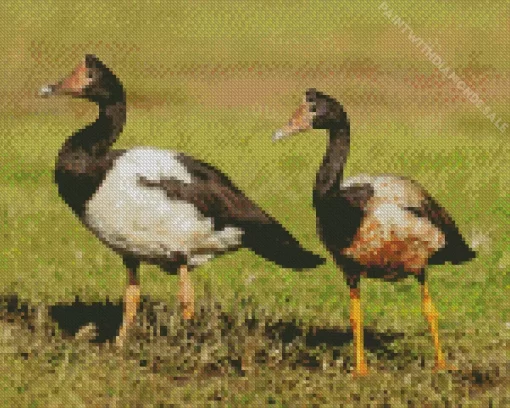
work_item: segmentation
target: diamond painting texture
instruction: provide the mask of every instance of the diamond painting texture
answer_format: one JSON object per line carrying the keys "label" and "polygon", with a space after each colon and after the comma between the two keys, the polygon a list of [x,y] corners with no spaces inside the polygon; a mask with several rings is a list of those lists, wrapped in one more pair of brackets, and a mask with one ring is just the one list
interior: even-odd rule
{"label": "diamond painting texture", "polygon": [[510,406],[509,339],[510,332],[509,161],[510,79],[509,69],[510,5],[507,1],[471,3],[463,1],[255,1],[86,1],[5,1],[0,15],[2,39],[1,167],[0,344],[0,407],[203,407]]}

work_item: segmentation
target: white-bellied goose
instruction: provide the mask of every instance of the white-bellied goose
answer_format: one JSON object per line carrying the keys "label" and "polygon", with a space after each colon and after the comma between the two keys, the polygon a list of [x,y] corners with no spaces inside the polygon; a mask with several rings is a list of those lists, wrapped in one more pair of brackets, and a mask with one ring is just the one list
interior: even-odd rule
{"label": "white-bellied goose", "polygon": [[126,99],[122,84],[107,66],[93,55],[87,55],[69,76],[56,84],[43,87],[40,95],[66,94],[95,102],[100,109],[97,120],[70,136],[61,147],[56,163],[55,179],[60,195],[82,222],[104,243],[122,256],[128,275],[123,322],[117,341],[121,344],[129,326],[134,321],[140,297],[138,270],[140,262],[159,265],[166,272],[180,274],[179,298],[185,319],[192,318],[194,311],[193,288],[187,269],[203,264],[217,255],[244,246],[265,258],[285,267],[297,269],[314,267],[322,263],[324,259],[302,248],[295,238],[276,221],[248,198],[223,174],[212,166],[181,153],[153,148],[139,147],[127,150],[110,150],[126,122]]}
{"label": "white-bellied goose", "polygon": [[309,89],[306,93],[304,100],[292,117],[288,124],[273,135],[274,140],[308,129],[326,129],[329,133],[329,142],[323,162],[317,174],[313,197],[313,204],[316,210],[318,234],[335,261],[342,269],[350,289],[350,318],[353,331],[357,375],[364,375],[368,372],[363,347],[363,331],[359,284],[361,276],[380,278],[393,281],[409,275],[415,276],[421,284],[423,313],[428,322],[435,346],[435,361],[437,369],[445,369],[446,365],[439,341],[437,321],[438,314],[431,300],[424,270],[430,264],[443,264],[448,261],[456,265],[474,258],[475,254],[465,242],[451,217],[430,195],[423,187],[413,180],[395,175],[359,175],[343,180],[343,170],[349,153],[350,141],[350,127],[348,118],[342,106],[337,100],[314,89]]}

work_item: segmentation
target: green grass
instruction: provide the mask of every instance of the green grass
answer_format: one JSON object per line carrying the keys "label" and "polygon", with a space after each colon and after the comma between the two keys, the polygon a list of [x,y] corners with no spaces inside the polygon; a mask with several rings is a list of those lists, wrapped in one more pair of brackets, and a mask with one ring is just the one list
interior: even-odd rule
{"label": "green grass", "polygon": [[[468,365],[478,362],[482,374],[490,377],[489,384],[499,384],[499,377],[487,367],[498,364],[487,354],[492,365],[484,365],[475,355],[496,342],[504,346],[505,324],[508,314],[508,218],[505,149],[498,136],[485,135],[483,141],[475,142],[459,133],[431,144],[414,134],[412,126],[400,125],[383,130],[390,138],[368,129],[361,134],[353,129],[353,147],[346,174],[388,172],[410,175],[421,182],[448,208],[469,240],[480,234],[488,240],[482,242],[479,258],[467,265],[434,267],[430,271],[431,290],[441,315],[441,334],[450,358],[471,376]],[[367,390],[345,378],[349,374],[339,366],[338,355],[350,359],[350,344],[337,349],[321,348],[316,352],[328,361],[326,370],[316,373],[302,366],[294,370],[285,365],[287,360],[271,369],[262,363],[250,379],[249,391],[240,396],[235,387],[245,387],[245,380],[234,373],[204,381],[197,373],[178,386],[162,386],[155,391],[153,381],[164,384],[168,374],[147,372],[140,366],[141,354],[128,357],[90,347],[76,361],[59,363],[66,374],[49,373],[41,356],[24,363],[14,354],[3,362],[20,373],[18,397],[7,387],[7,395],[20,401],[42,401],[40,406],[46,406],[48,388],[30,379],[30,372],[44,373],[50,379],[60,375],[54,398],[62,407],[78,395],[86,400],[87,392],[69,390],[72,385],[83,384],[101,394],[96,401],[144,401],[155,406],[169,396],[176,401],[195,403],[213,398],[238,406],[264,400],[287,406],[294,396],[304,403],[345,401],[358,395],[361,401],[380,394],[394,379],[388,371],[400,365],[409,373],[411,382],[454,381],[456,377],[428,377],[407,361],[422,358],[432,364],[432,346],[427,337],[421,338],[426,326],[422,317],[418,285],[412,279],[396,284],[364,280],[362,286],[366,326],[378,333],[403,333],[406,339],[388,345],[399,357],[384,364],[376,374],[379,386]],[[1,171],[1,218],[6,227],[1,238],[0,293],[15,293],[33,303],[72,302],[76,295],[89,302],[121,298],[126,278],[120,260],[84,229],[61,201],[52,182],[51,168],[59,142],[78,124],[63,117],[24,120],[24,138],[43,141],[36,153],[21,143],[11,144],[2,151],[11,153],[10,164]],[[143,113],[131,112],[129,124],[118,146],[123,147],[144,144],[186,151],[213,163],[228,173],[237,184],[292,231],[308,247],[327,255],[315,235],[314,216],[310,201],[313,178],[325,147],[325,135],[319,131],[298,135],[292,140],[273,145],[269,138],[275,123],[240,112],[195,112],[191,109],[173,118],[153,118]],[[348,328],[348,292],[341,273],[331,262],[312,271],[297,273],[281,269],[244,250],[214,260],[193,273],[198,301],[210,295],[229,313],[243,313],[248,298],[277,321],[289,322],[298,319],[303,326]],[[143,294],[178,311],[176,297],[177,280],[154,267],[143,266],[141,278]],[[316,390],[318,397],[309,395],[301,376],[308,376],[314,387],[330,387],[330,392]],[[270,379],[277,375],[295,378],[292,386]],[[162,366],[174,376],[179,363],[171,360]],[[488,395],[499,399],[502,390],[494,385]],[[335,400],[341,384],[349,387],[340,394],[346,399]],[[474,401],[488,401],[485,393],[475,394]],[[155,356],[162,351],[149,344],[146,349]],[[458,390],[449,399],[453,401],[462,401]],[[376,366],[374,354],[369,354],[372,367]],[[72,345],[62,344],[72,355]],[[466,383],[475,390],[475,380]],[[100,375],[109,380],[97,382]]]}
{"label": "green grass", "polygon": [[[61,140],[73,130],[69,122],[53,119],[39,119],[34,124],[25,119],[24,137],[32,140],[45,139],[37,153],[22,144],[9,144],[12,139],[8,137],[4,151],[15,157],[10,166],[2,168],[2,217],[9,230],[2,243],[4,278],[1,283],[4,292],[15,287],[22,296],[40,296],[52,301],[72,298],[80,287],[92,300],[121,295],[124,281],[120,260],[84,229],[61,201],[52,180],[52,167],[55,153]],[[183,114],[173,119],[157,120],[135,113],[130,114],[130,122],[117,146],[124,147],[142,144],[187,151],[220,167],[244,190],[299,237],[306,246],[325,253],[315,233],[314,214],[311,205],[311,191],[315,173],[325,147],[325,135],[318,131],[297,136],[287,142],[272,144],[270,137],[273,124],[269,121],[262,122],[242,113]],[[407,135],[411,129],[395,127],[384,131],[392,137],[384,139],[378,134],[353,135],[352,153],[347,168],[347,175],[363,172],[407,174],[418,180],[449,209],[468,238],[474,230],[491,236],[490,251],[490,263],[495,267],[507,249],[502,238],[506,235],[504,192],[507,188],[505,146],[495,137],[476,144],[476,150],[468,148],[475,143],[455,136],[432,143]],[[231,276],[236,276],[235,281],[242,281],[252,274],[257,276],[262,294],[275,287],[296,300],[315,292],[325,305],[339,307],[336,290],[323,290],[321,282],[315,282],[318,276],[335,276],[331,282],[335,288],[342,280],[331,264],[310,272],[296,274],[282,270],[245,251],[218,259],[196,271],[198,283],[211,279],[214,286],[232,285]],[[172,277],[167,277],[156,269],[148,267],[142,277],[144,288],[154,289],[161,300],[173,294]],[[459,268],[444,265],[432,272],[451,274]],[[476,268],[473,263],[460,268],[464,271]],[[8,271],[14,268],[17,272],[9,277]],[[39,295],[32,292],[36,287]]]}
{"label": "green grass", "polygon": [[[408,85],[417,77],[434,75],[433,66],[378,9],[380,1],[346,4],[333,1],[229,2],[151,2],[150,6],[132,2],[129,7],[90,0],[70,2],[5,2],[2,22],[0,132],[0,295],[15,294],[27,304],[13,311],[0,301],[0,372],[0,399],[4,406],[36,407],[99,406],[348,406],[385,404],[411,406],[502,406],[509,402],[508,327],[510,282],[509,201],[510,195],[508,131],[502,135],[470,102],[443,102],[448,92],[431,83],[421,90]],[[126,86],[128,97],[128,123],[116,147],[148,145],[188,152],[221,168],[253,199],[283,223],[306,247],[329,257],[317,237],[311,199],[312,185],[326,145],[326,134],[316,130],[273,145],[271,132],[286,122],[305,88],[315,86],[342,100],[352,121],[352,146],[345,176],[361,173],[395,173],[410,176],[426,187],[450,212],[469,242],[475,243],[480,256],[466,265],[429,268],[431,291],[441,316],[440,331],[448,358],[460,371],[432,374],[433,350],[421,312],[419,286],[411,279],[398,283],[362,280],[362,296],[366,327],[378,339],[367,354],[373,374],[367,379],[353,379],[348,309],[349,294],[341,272],[330,262],[315,270],[297,273],[279,268],[244,250],[221,257],[192,272],[197,300],[206,311],[191,327],[175,317],[177,278],[150,266],[142,266],[141,281],[145,304],[167,309],[152,320],[149,306],[142,312],[136,334],[123,352],[64,336],[47,317],[35,325],[36,308],[79,299],[88,302],[118,301],[124,293],[125,273],[120,259],[83,228],[59,197],[51,176],[57,150],[67,136],[94,118],[95,108],[83,101],[62,99],[40,100],[33,96],[40,85],[68,73],[85,52],[94,52],[111,66]],[[387,3],[457,71],[488,78],[487,89],[478,91],[503,119],[508,118],[507,1],[491,2],[475,13],[466,1],[405,2],[400,0]],[[303,331],[331,330],[346,341],[306,343],[304,337],[278,338],[277,322]],[[242,378],[232,362],[244,351],[244,336],[257,344],[256,369]],[[143,319],[175,329],[175,339],[152,335]]]}

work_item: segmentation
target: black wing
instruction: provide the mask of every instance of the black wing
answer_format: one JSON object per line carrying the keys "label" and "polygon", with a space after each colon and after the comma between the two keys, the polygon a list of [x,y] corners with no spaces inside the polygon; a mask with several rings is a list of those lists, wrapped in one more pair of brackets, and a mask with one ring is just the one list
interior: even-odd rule
{"label": "black wing", "polygon": [[167,179],[154,181],[141,178],[139,182],[144,186],[161,188],[166,192],[169,198],[182,200],[192,204],[205,216],[213,219],[215,229],[222,229],[228,225],[240,228],[244,231],[243,240],[243,245],[249,248],[259,255],[282,266],[297,269],[314,267],[324,263],[324,259],[302,248],[298,241],[275,219],[265,212],[252,201],[225,175],[213,166],[181,153],[178,158],[192,176],[192,183],[187,183],[174,179]]}
{"label": "black wing", "polygon": [[448,260],[455,264],[461,263],[472,259],[476,256],[476,252],[471,249],[466,243],[454,221],[445,209],[433,198],[428,193],[424,193],[424,197],[419,207],[407,207],[406,209],[419,217],[427,219],[445,235],[446,242],[444,247],[433,255],[429,262],[433,264],[441,264]]}

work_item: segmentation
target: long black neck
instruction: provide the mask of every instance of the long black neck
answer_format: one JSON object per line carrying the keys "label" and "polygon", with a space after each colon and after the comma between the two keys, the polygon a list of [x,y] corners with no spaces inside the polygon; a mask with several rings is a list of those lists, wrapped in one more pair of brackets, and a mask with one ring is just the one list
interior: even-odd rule
{"label": "long black neck", "polygon": [[121,133],[126,120],[126,104],[124,95],[114,100],[107,102],[99,103],[99,115],[95,121],[79,131],[73,134],[63,145],[59,155],[59,159],[65,159],[65,156],[76,154],[87,155],[93,158],[99,158],[105,155]]}
{"label": "long black neck", "polygon": [[350,132],[349,123],[336,127],[329,128],[329,143],[322,164],[316,177],[316,182],[314,192],[314,201],[325,198],[337,189],[343,177],[344,167],[349,153],[350,145]]}
{"label": "long black neck", "polygon": [[101,184],[108,170],[112,167],[115,160],[124,151],[110,150],[111,146],[115,142],[122,130],[126,119],[126,105],[123,92],[122,96],[107,103],[99,103],[99,115],[96,121],[75,133],[63,144],[58,156],[55,171],[55,182],[57,183],[60,195],[76,214],[80,217],[84,214],[86,203],[93,195]]}

